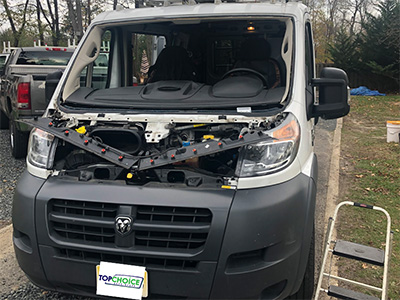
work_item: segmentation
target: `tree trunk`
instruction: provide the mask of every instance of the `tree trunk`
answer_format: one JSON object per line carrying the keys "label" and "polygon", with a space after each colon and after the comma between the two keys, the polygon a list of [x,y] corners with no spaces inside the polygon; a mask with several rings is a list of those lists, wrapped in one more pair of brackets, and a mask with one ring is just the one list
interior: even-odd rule
{"label": "tree trunk", "polygon": [[17,30],[8,5],[7,0],[2,0],[3,5],[8,19],[13,33],[14,39],[13,47],[18,47],[19,45],[20,38],[26,24],[26,14],[29,1],[30,0],[26,0],[23,11],[23,18],[22,22],[21,27]]}
{"label": "tree trunk", "polygon": [[12,33],[13,31],[14,41],[14,47],[18,46],[19,41],[17,38],[17,31],[12,17],[11,12],[9,9],[9,8],[8,4],[6,0],[2,0],[5,11],[11,27]]}
{"label": "tree trunk", "polygon": [[81,0],[76,0],[76,13],[77,31],[77,35],[79,41],[83,35],[83,30],[82,13]]}
{"label": "tree trunk", "polygon": [[76,37],[77,27],[76,16],[74,8],[72,1],[73,0],[66,0],[68,9],[69,20],[71,21],[71,25],[73,30],[74,36],[75,37]]}
{"label": "tree trunk", "polygon": [[42,26],[40,16],[40,0],[36,0],[36,10],[38,26],[38,35],[40,40],[43,41],[44,39],[42,28]]}
{"label": "tree trunk", "polygon": [[88,27],[90,25],[91,21],[91,2],[92,1],[88,0],[87,7],[87,22],[86,26]]}
{"label": "tree trunk", "polygon": [[58,0],[54,0],[54,23],[53,44],[57,46],[59,45],[60,39],[59,19],[58,4]]}

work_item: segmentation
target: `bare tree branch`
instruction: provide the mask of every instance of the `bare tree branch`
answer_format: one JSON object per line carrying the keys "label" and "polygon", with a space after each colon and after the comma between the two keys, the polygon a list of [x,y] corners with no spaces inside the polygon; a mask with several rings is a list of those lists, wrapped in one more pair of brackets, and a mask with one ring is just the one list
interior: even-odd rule
{"label": "bare tree branch", "polygon": [[13,34],[16,34],[17,32],[14,22],[12,17],[11,12],[8,5],[7,0],[2,0],[4,8],[5,8],[6,14],[10,24]]}
{"label": "bare tree branch", "polygon": [[50,26],[51,30],[53,30],[53,25],[52,21],[51,21],[48,19],[46,14],[41,3],[40,2],[39,0],[39,4],[42,14],[44,17],[48,25]]}

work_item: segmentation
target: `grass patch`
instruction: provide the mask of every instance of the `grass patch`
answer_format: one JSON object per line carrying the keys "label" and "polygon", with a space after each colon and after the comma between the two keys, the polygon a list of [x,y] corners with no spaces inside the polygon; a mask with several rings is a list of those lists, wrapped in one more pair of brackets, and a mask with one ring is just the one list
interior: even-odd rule
{"label": "grass patch", "polygon": [[[389,299],[400,299],[400,179],[400,147],[398,143],[386,143],[386,120],[400,120],[400,96],[370,97],[351,97],[351,112],[344,118],[342,134],[340,191],[340,201],[346,200],[379,206],[386,209],[392,217],[392,230],[394,234],[389,275]],[[384,249],[385,242],[386,222],[383,214],[370,210],[347,207],[341,211],[340,222],[338,226],[338,238],[360,243],[366,245]],[[382,278],[383,268],[374,266],[360,262],[349,261],[341,258],[338,263],[340,275],[349,278],[357,278],[364,282],[379,286]]]}

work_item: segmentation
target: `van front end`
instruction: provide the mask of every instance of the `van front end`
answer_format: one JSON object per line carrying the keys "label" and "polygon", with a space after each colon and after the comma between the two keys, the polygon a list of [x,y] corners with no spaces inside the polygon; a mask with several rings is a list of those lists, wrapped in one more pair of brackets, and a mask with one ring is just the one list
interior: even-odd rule
{"label": "van front end", "polygon": [[[25,121],[32,129],[30,136],[26,171],[17,185],[13,208],[14,246],[18,262],[31,281],[45,289],[88,296],[104,295],[98,288],[102,277],[96,272],[109,262],[147,271],[143,298],[149,299],[312,299],[314,284],[314,219],[316,196],[317,162],[313,149],[313,128],[318,117],[337,118],[348,113],[346,73],[333,68],[324,68],[319,79],[315,79],[312,34],[306,7],[300,3],[262,3],[183,4],[104,13],[93,22],[74,53],[64,73],[53,73],[49,87],[59,80],[50,103],[43,117]],[[319,104],[315,102],[314,86],[319,86]]]}
{"label": "van front end", "polygon": [[[311,176],[301,173],[288,181],[266,187],[250,189],[183,188],[166,186],[154,187],[130,186],[120,182],[81,182],[75,179],[51,177],[45,181],[25,172],[16,189],[13,211],[14,233],[14,247],[21,268],[36,285],[49,290],[91,296],[96,295],[96,266],[102,261],[145,266],[149,277],[149,299],[159,299],[167,296],[176,299],[282,299],[296,292],[302,283],[309,258],[309,254],[313,230],[315,199],[316,161],[313,157]],[[132,217],[132,232],[122,236],[115,228],[116,217]]]}

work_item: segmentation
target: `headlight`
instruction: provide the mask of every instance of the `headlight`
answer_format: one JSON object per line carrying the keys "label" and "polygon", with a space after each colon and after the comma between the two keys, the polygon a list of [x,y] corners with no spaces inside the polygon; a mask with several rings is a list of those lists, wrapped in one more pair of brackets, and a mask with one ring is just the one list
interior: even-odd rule
{"label": "headlight", "polygon": [[293,115],[289,114],[282,124],[272,130],[264,132],[273,138],[267,141],[249,145],[242,147],[237,166],[237,173],[239,177],[245,177],[260,176],[275,172],[285,168],[293,161],[297,153],[300,136],[300,129],[297,121]]}
{"label": "headlight", "polygon": [[28,149],[28,154],[27,159],[30,164],[39,168],[47,169],[53,163],[50,163],[50,157],[51,147],[53,143],[54,139],[53,135],[39,129],[35,128],[31,132],[29,140]]}

